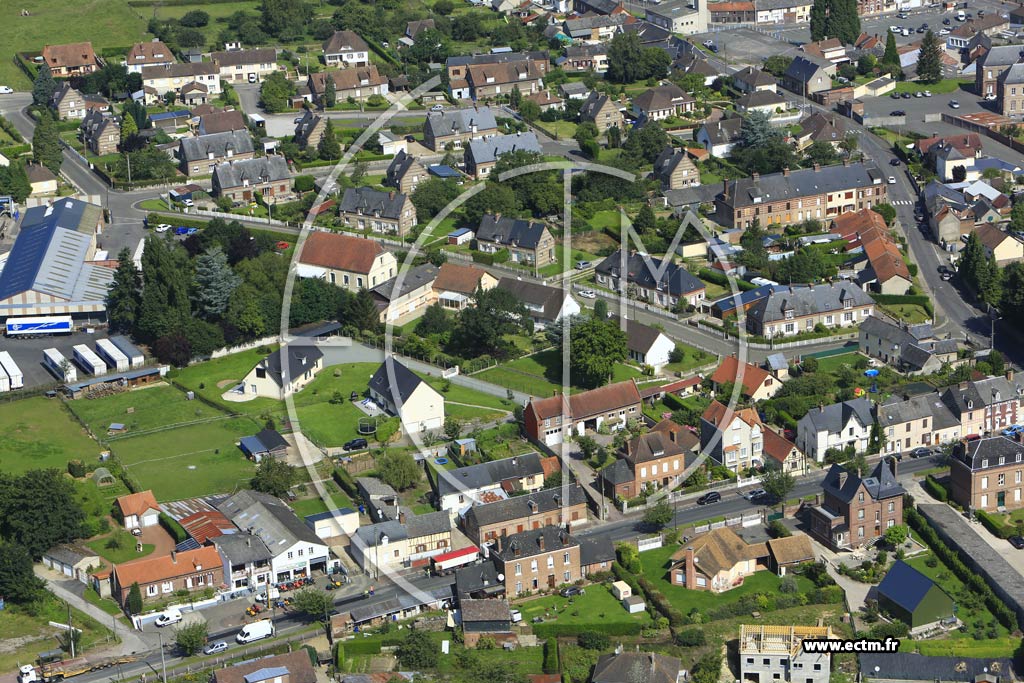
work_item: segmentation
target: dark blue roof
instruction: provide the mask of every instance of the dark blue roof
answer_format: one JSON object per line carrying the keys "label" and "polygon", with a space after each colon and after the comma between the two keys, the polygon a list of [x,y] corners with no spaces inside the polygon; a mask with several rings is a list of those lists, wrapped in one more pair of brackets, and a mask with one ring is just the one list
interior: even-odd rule
{"label": "dark blue roof", "polygon": [[462,176],[457,170],[447,165],[434,165],[427,168],[428,172],[433,175],[442,178],[458,178]]}
{"label": "dark blue roof", "polygon": [[903,561],[897,560],[890,569],[878,587],[878,593],[910,613],[914,612],[934,584],[929,578]]}
{"label": "dark blue roof", "polygon": [[[745,306],[765,297],[769,294],[773,285],[764,285],[753,289],[739,292],[739,305]],[[736,310],[736,297],[732,294],[730,294],[714,302],[711,306],[724,314],[731,313]]]}
{"label": "dark blue roof", "polygon": [[187,118],[191,116],[190,112],[187,110],[176,110],[178,111],[164,112],[151,114],[147,117],[152,121],[157,121],[178,118]]}
{"label": "dark blue roof", "polygon": [[305,516],[304,519],[307,522],[314,522],[333,518],[336,516],[351,514],[355,511],[352,508],[344,507],[339,509],[326,511]]}
{"label": "dark blue roof", "polygon": [[52,207],[44,206],[33,207],[25,211],[20,231],[0,277],[0,299],[6,299],[33,288],[47,250],[58,227],[65,227],[76,231],[81,222],[83,213],[88,205],[80,200],[56,202]]}
{"label": "dark blue roof", "polygon": [[269,451],[260,440],[254,436],[247,436],[240,439],[240,448],[246,453],[251,455],[259,453],[261,454]]}

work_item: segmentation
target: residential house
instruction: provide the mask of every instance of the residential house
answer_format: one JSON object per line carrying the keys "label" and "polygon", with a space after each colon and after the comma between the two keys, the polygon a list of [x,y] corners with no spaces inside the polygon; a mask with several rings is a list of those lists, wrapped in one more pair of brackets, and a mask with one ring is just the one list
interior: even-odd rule
{"label": "residential house", "polygon": [[678,86],[669,82],[647,90],[634,98],[632,106],[634,114],[640,119],[658,121],[692,112],[696,104],[695,99]]}
{"label": "residential house", "polygon": [[506,594],[510,597],[517,597],[525,593],[551,589],[583,579],[579,541],[563,528],[555,526],[546,526],[539,529],[532,529],[503,538],[498,536],[496,547],[492,549],[496,564],[503,575]]}
{"label": "residential house", "polygon": [[746,94],[736,99],[735,103],[738,111],[744,113],[749,113],[755,111],[767,114],[772,117],[777,111],[785,106],[786,99],[780,94],[775,92],[764,90]]}
{"label": "residential house", "polygon": [[99,70],[100,66],[92,46],[91,42],[75,43],[44,46],[41,53],[42,61],[47,67],[54,78],[66,78],[86,76]]}
{"label": "residential house", "polygon": [[811,409],[797,424],[797,445],[808,457],[819,463],[824,462],[826,450],[842,450],[849,446],[853,447],[856,453],[866,453],[874,418],[872,406],[867,398],[857,398],[847,401],[825,405],[820,405],[815,409]]}
{"label": "residential house", "polygon": [[645,20],[654,25],[676,34],[690,35],[707,32],[710,16],[707,3],[701,0],[670,0],[653,6],[649,5],[645,8]]}
{"label": "residential house", "polygon": [[756,220],[763,226],[777,225],[782,226],[810,219],[823,220],[848,211],[857,211],[887,201],[887,188],[882,171],[872,162],[860,162],[790,171],[785,169],[781,172],[762,176],[756,172],[750,177],[724,182],[724,190],[715,198],[718,221],[728,227],[747,228]]}
{"label": "residential house", "polygon": [[325,572],[337,565],[337,561],[331,562],[327,545],[280,499],[268,494],[249,490],[242,490],[217,504],[216,508],[244,532],[253,534],[261,539],[273,555],[269,580],[275,583],[285,582],[300,578],[312,577],[315,571]]}
{"label": "residential house", "polygon": [[214,168],[212,183],[212,192],[215,197],[229,197],[233,201],[250,202],[258,195],[262,197],[264,202],[271,205],[278,201],[286,201],[292,198],[290,170],[284,157],[276,154],[262,157],[223,163]]}
{"label": "residential house", "polygon": [[582,82],[576,81],[569,81],[558,86],[559,93],[568,100],[586,100],[591,92]]}
{"label": "residential house", "polygon": [[857,281],[869,291],[886,295],[905,295],[914,284],[908,267],[898,246],[890,237],[888,231],[872,230],[861,236],[864,258],[857,265],[861,266]]}
{"label": "residential house", "polygon": [[708,61],[706,57],[699,50],[689,54],[683,53],[673,64],[673,68],[685,75],[693,74],[699,76],[703,79],[704,85],[710,87],[720,75],[718,69]]}
{"label": "residential house", "polygon": [[489,107],[483,106],[470,109],[452,109],[436,113],[432,112],[428,113],[424,127],[423,145],[436,152],[442,152],[447,149],[463,149],[470,141],[489,138],[498,135],[497,124],[493,112]]}
{"label": "residential house", "polygon": [[137,583],[144,601],[166,600],[181,591],[192,593],[219,588],[223,582],[222,562],[215,547],[207,546],[179,552],[173,550],[167,555],[152,556],[114,565],[111,574],[112,597],[127,610],[130,590]]}
{"label": "residential house", "polygon": [[961,422],[963,436],[969,436],[980,434],[988,435],[1019,423],[1020,402],[1024,389],[1014,377],[1014,372],[1009,370],[1006,377],[999,376],[965,382],[946,389],[942,394],[942,399]]}
{"label": "residential house", "polygon": [[400,192],[410,196],[420,182],[427,179],[427,168],[415,158],[403,150],[398,152],[389,164],[385,174],[383,184],[395,188]]}
{"label": "residential house", "polygon": [[624,127],[624,119],[618,103],[606,95],[592,91],[584,102],[580,109],[580,122],[593,122],[597,128],[599,135],[603,134],[611,127],[618,127],[621,131]]}
{"label": "residential house", "polygon": [[436,300],[447,310],[459,311],[472,305],[476,294],[480,291],[487,291],[497,286],[498,280],[492,275],[481,268],[470,265],[461,265],[449,262],[441,265],[432,286]]}
{"label": "residential house", "polygon": [[[977,44],[977,38],[983,37],[988,38],[999,36],[1009,25],[1008,19],[1004,18],[1000,12],[993,12],[985,16],[973,18],[954,28],[946,38],[946,47],[952,51],[967,50]],[[990,41],[985,42],[990,46]]]}
{"label": "residential house", "polygon": [[471,506],[492,503],[512,497],[512,493],[523,492],[531,495],[543,489],[545,476],[541,458],[536,452],[458,468],[453,470],[438,470],[437,481],[438,507],[451,513],[453,518],[465,515]]}
{"label": "residential house", "polygon": [[[608,68],[608,56],[609,46],[603,42],[594,44],[573,44],[566,47],[566,59],[562,66],[563,70],[569,72],[592,72],[598,74],[604,74]],[[587,97],[584,85],[584,93],[579,98]]]}
{"label": "residential house", "polygon": [[562,443],[569,436],[583,436],[588,430],[597,431],[605,426],[614,431],[624,428],[630,419],[640,419],[642,413],[641,396],[634,380],[627,380],[566,397],[562,395],[530,400],[527,404],[524,413],[524,428],[528,437],[552,447]]}
{"label": "residential house", "polygon": [[997,94],[998,98],[997,109],[1002,115],[1010,117],[1018,116],[1024,113],[1024,62],[1018,62],[1013,64],[1000,73],[997,79]]}
{"label": "residential house", "polygon": [[763,433],[763,453],[774,461],[774,465],[785,472],[802,473],[807,471],[807,464],[805,456],[794,443],[770,428],[766,428]]}
{"label": "residential house", "polygon": [[613,15],[585,15],[566,19],[563,23],[563,33],[576,42],[588,43],[605,42],[610,41],[626,22],[630,18],[628,14],[617,14]]}
{"label": "residential house", "polygon": [[548,488],[491,502],[474,504],[461,514],[461,526],[473,544],[483,545],[495,540],[498,536],[508,536],[544,526],[561,526],[573,531],[587,523],[587,496],[578,482],[567,487],[568,496],[563,494],[563,487]]}
{"label": "residential house", "polygon": [[326,84],[328,77],[334,82],[336,99],[340,102],[346,101],[350,98],[359,101],[365,100],[374,95],[385,96],[388,92],[388,78],[379,72],[376,65],[362,66],[330,71],[313,73],[308,76],[307,84],[314,103],[324,106],[323,98],[326,88]]}
{"label": "residential house", "polygon": [[30,183],[31,191],[30,196],[50,196],[56,194],[59,186],[58,178],[47,168],[40,164],[30,162],[25,165],[26,174]]}
{"label": "residential house", "polygon": [[[525,63],[526,69],[519,68],[518,71],[543,76],[547,73],[550,64],[549,55],[546,51],[535,51],[531,52],[495,52],[484,54],[450,56],[446,60],[445,67],[448,73],[449,89],[454,99],[467,99],[473,95],[473,87],[469,69],[478,66],[491,66],[505,64],[514,64],[521,68]],[[481,85],[486,89],[487,83],[486,73],[482,74],[478,71],[477,75]],[[506,94],[512,90],[513,83],[509,80],[509,87],[505,90]]]}
{"label": "residential house", "polygon": [[400,499],[397,493],[392,487],[376,478],[370,477],[358,477],[355,481],[360,500],[365,504],[367,513],[371,520],[375,522],[390,520],[397,520],[402,509],[400,505]]}
{"label": "residential house", "polygon": [[993,46],[975,61],[975,92],[984,98],[997,97],[999,76],[1010,67],[1022,61],[1022,53],[1024,49],[1019,45],[1007,45]]}
{"label": "residential house", "polygon": [[693,473],[692,468],[698,465],[697,451],[698,441],[695,435],[685,430],[672,431],[652,431],[629,440],[617,454],[619,459],[602,469],[598,474],[606,495],[612,498],[627,500],[637,497],[643,492],[661,489],[672,490]]}
{"label": "residential house", "polygon": [[528,132],[505,135],[498,135],[485,139],[471,140],[465,150],[464,159],[466,173],[477,180],[487,178],[497,163],[499,158],[505,154],[523,151],[543,154],[540,144],[534,132]]}
{"label": "residential house", "polygon": [[598,284],[624,293],[628,285],[634,285],[637,297],[665,308],[675,309],[680,306],[697,306],[705,297],[705,287],[703,283],[684,268],[670,260],[666,261],[640,253],[627,253],[620,249],[609,256],[596,267],[595,273]]}
{"label": "residential house", "polygon": [[212,683],[317,683],[317,673],[307,652],[300,648],[290,653],[260,657],[217,669],[210,677]]}
{"label": "residential house", "polygon": [[405,37],[409,39],[414,44],[416,37],[423,31],[428,29],[433,30],[437,29],[435,19],[429,18],[428,19],[409,21],[406,26]]}
{"label": "residential house", "polygon": [[247,128],[242,111],[231,109],[226,109],[221,111],[212,111],[201,116],[196,130],[199,135],[205,135],[209,134],[242,130]]}
{"label": "residential house", "polygon": [[819,324],[829,328],[836,328],[854,326],[864,321],[874,310],[874,300],[855,284],[847,280],[826,285],[784,288],[771,286],[767,296],[754,303],[747,312],[747,330],[753,334],[770,338],[786,337],[813,330]]}
{"label": "residential house", "polygon": [[808,22],[812,3],[807,0],[757,0],[756,5],[757,18],[755,23],[772,25]]}
{"label": "residential house", "polygon": [[351,292],[372,288],[395,277],[398,268],[396,257],[376,241],[341,233],[314,231],[309,233],[299,256],[298,274],[302,277],[318,277]]}
{"label": "residential house", "polygon": [[739,141],[741,128],[743,119],[737,115],[736,117],[724,118],[714,122],[706,122],[697,131],[695,140],[703,146],[706,151],[715,157],[723,158],[728,157],[736,143]]}
{"label": "residential house", "polygon": [[741,383],[741,395],[748,398],[753,402],[766,400],[774,396],[782,386],[782,382],[763,368],[745,362],[741,364],[734,353],[724,357],[716,370],[710,377],[714,392],[726,400],[731,400],[730,396],[721,396],[723,387],[728,384]]}
{"label": "residential house", "polygon": [[836,72],[836,66],[830,62],[825,61],[809,55],[797,55],[786,71],[782,79],[782,86],[792,92],[808,97],[816,93],[827,91],[832,88],[832,78]]}
{"label": "residential house", "polygon": [[577,315],[581,310],[579,303],[562,289],[538,284],[524,280],[507,277],[501,277],[498,282],[498,287],[511,292],[526,307],[528,315],[533,319],[535,327],[542,328],[556,323],[565,317]]}
{"label": "residential house", "polygon": [[834,114],[828,115],[818,112],[814,112],[800,121],[800,132],[794,136],[799,149],[804,149],[815,142],[825,142],[837,149],[846,140],[846,134],[844,126]]}
{"label": "residential house", "polygon": [[328,66],[357,67],[365,67],[370,65],[368,44],[357,34],[349,29],[335,32],[322,44],[325,62]]}
{"label": "residential house", "polygon": [[700,444],[701,452],[711,457],[737,475],[741,475],[749,469],[763,467],[765,463],[763,455],[765,427],[754,408],[730,409],[715,399],[709,406],[701,417],[700,428]]}
{"label": "residential house", "polygon": [[204,84],[193,82],[182,87],[179,91],[179,97],[182,103],[190,107],[207,104],[209,100],[209,88]]}
{"label": "residential house", "polygon": [[935,180],[925,185],[922,195],[924,204],[929,217],[929,224],[934,238],[941,246],[956,251],[961,244],[961,236],[970,234],[974,228],[974,215],[970,205],[962,193]]}
{"label": "residential house", "polygon": [[950,475],[952,499],[969,511],[978,510],[990,512],[1022,508],[1022,476],[1024,472],[1024,447],[1015,440],[1001,435],[983,438],[963,441],[954,446]]}
{"label": "residential house", "polygon": [[194,83],[204,85],[208,95],[217,95],[221,93],[221,74],[216,64],[212,62],[187,62],[153,66],[144,66],[140,72],[144,88],[151,89],[160,99],[169,91],[180,92],[183,88]]}
{"label": "residential house", "polygon": [[84,95],[79,91],[75,89],[67,82],[62,82],[55,91],[50,101],[50,105],[60,120],[83,119],[92,111],[101,113],[109,111],[109,102],[100,95]]}
{"label": "residential house", "polygon": [[129,50],[125,60],[125,65],[129,73],[141,73],[143,68],[149,66],[156,66],[160,67],[172,65],[177,61],[172,51],[159,39],[155,38],[148,42],[135,43]]}
{"label": "residential house", "polygon": [[860,352],[882,361],[907,374],[929,374],[937,372],[946,363],[955,363],[958,355],[958,345],[955,339],[940,340],[936,338],[929,323],[911,325],[886,318],[876,314],[870,316],[861,323],[858,332],[858,343]]}
{"label": "residential house", "polygon": [[89,577],[92,572],[104,566],[103,562],[98,554],[91,549],[78,543],[66,543],[57,545],[44,553],[41,559],[43,566],[61,575],[78,581],[84,584],[89,585]]}
{"label": "residential house", "polygon": [[817,554],[808,536],[802,533],[798,533],[787,537],[768,539],[767,544],[769,555],[769,568],[779,576],[785,576],[788,570],[796,570],[807,563],[817,561]]}
{"label": "residential house", "polygon": [[838,65],[842,63],[850,62],[844,43],[837,38],[829,38],[822,40],[803,44],[800,49],[805,53],[820,60]]}
{"label": "residential house", "polygon": [[238,400],[250,400],[256,397],[263,397],[281,400],[305,387],[323,367],[323,352],[316,346],[294,344],[284,346],[265,357],[251,370],[227,398],[231,399],[231,395],[239,395]]}
{"label": "residential house", "polygon": [[435,302],[433,286],[438,273],[438,267],[430,263],[425,263],[405,271],[400,271],[398,276],[379,285],[370,291],[380,312],[380,322],[401,325],[422,315],[428,306]]}
{"label": "residential house", "polygon": [[261,537],[251,533],[244,532],[219,535],[211,541],[220,555],[224,580],[230,589],[241,589],[245,588],[256,589],[273,584],[272,562],[274,555]]}
{"label": "residential house", "polygon": [[643,672],[643,680],[652,683],[679,683],[686,679],[687,674],[678,658],[652,652],[628,651],[624,650],[602,655],[597,659],[591,679],[592,683],[622,683],[632,680],[637,672]]}
{"label": "residential house", "polygon": [[182,172],[188,177],[212,174],[218,166],[225,163],[253,159],[255,156],[252,138],[247,130],[241,130],[180,139],[177,154]]}
{"label": "residential house", "polygon": [[811,535],[835,550],[849,550],[862,548],[883,536],[888,528],[903,524],[903,498],[905,491],[896,478],[897,460],[890,458],[879,461],[869,476],[863,477],[858,473],[850,472],[840,465],[833,464],[822,482],[823,496],[822,504],[810,508]]}
{"label": "residential house", "polygon": [[620,14],[626,11],[621,0],[573,0],[572,9],[575,13],[580,14],[592,13],[599,14]]}
{"label": "residential house", "polygon": [[699,171],[686,150],[668,145],[657,158],[654,163],[654,167],[652,175],[660,181],[663,189],[674,190],[701,185]]}
{"label": "residential house", "polygon": [[509,262],[532,265],[538,268],[546,266],[556,261],[556,243],[547,226],[542,223],[524,219],[520,219],[488,213],[483,215],[476,232],[476,249],[485,253],[495,253],[503,249],[509,251]]}
{"label": "residential house", "polygon": [[721,593],[741,586],[746,577],[767,569],[769,552],[765,543],[748,544],[729,527],[722,527],[693,538],[671,556],[669,572],[670,583],[691,589]]}
{"label": "residential house", "polygon": [[878,605],[881,611],[901,621],[910,627],[912,636],[932,629],[943,623],[956,619],[956,609],[952,598],[928,577],[902,560],[897,560],[889,570],[877,587]]}
{"label": "residential house", "polygon": [[960,435],[960,423],[938,393],[934,392],[920,395],[903,397],[893,396],[876,407],[877,420],[884,439],[883,453],[892,454],[909,451],[919,447],[930,447],[957,439]]}
{"label": "residential house", "polygon": [[1019,261],[1024,260],[1024,242],[1015,236],[989,223],[985,223],[977,227],[975,232],[988,258],[995,260],[996,264],[1000,267]]}
{"label": "residential house", "polygon": [[708,3],[711,24],[754,24],[756,20],[756,10],[754,1],[744,0],[728,0]]}
{"label": "residential house", "polygon": [[119,119],[107,113],[94,110],[88,112],[83,120],[79,130],[80,136],[88,149],[95,155],[100,156],[117,153],[120,143],[121,131]]}
{"label": "residential house", "polygon": [[299,119],[298,117],[295,132],[295,141],[302,149],[313,150],[317,149],[320,141],[326,131],[327,123],[327,119],[316,114],[307,109]]}
{"label": "residential house", "polygon": [[760,625],[741,625],[738,644],[741,680],[762,683],[773,681],[784,681],[788,683],[829,683],[831,676],[831,654],[806,651],[803,647],[803,640],[833,640],[835,636],[830,626],[791,626],[758,624]]}
{"label": "residential house", "polygon": [[339,215],[344,226],[360,230],[370,230],[376,233],[392,234],[403,238],[417,222],[416,210],[407,194],[393,191],[385,192],[363,186],[346,189],[339,206]]}
{"label": "residential house", "polygon": [[514,641],[517,637],[512,630],[512,617],[508,602],[503,599],[461,599],[459,603],[463,633],[463,642],[467,648],[475,648],[482,637],[486,637],[499,642]]}
{"label": "residential house", "polygon": [[143,529],[159,525],[159,516],[161,511],[151,490],[146,490],[137,493],[127,494],[117,498],[115,504],[123,525],[126,530]]}
{"label": "residential house", "polygon": [[543,78],[546,73],[546,68],[539,68],[533,60],[486,64],[472,64],[467,67],[467,79],[470,97],[475,101],[510,95],[515,89],[523,95],[538,92],[543,89]]}
{"label": "residential house", "polygon": [[670,357],[676,346],[675,342],[660,330],[631,320],[626,327],[627,339],[627,349],[629,360],[636,364],[650,366],[659,370],[670,362]]}
{"label": "residential house", "polygon": [[390,520],[368,525],[359,525],[349,547],[356,562],[364,572],[393,571],[399,569],[428,565],[431,557],[451,550],[452,541],[451,518],[444,510],[418,515],[400,512],[398,520]]}
{"label": "residential house", "polygon": [[763,91],[772,92],[777,92],[777,82],[775,77],[771,74],[755,67],[748,66],[733,75],[733,82],[736,89],[744,94]]}
{"label": "residential house", "polygon": [[276,52],[276,48],[258,48],[254,49],[217,51],[211,53],[212,61],[217,64],[220,74],[220,78],[232,83],[243,82],[260,82],[266,77],[278,69]]}
{"label": "residential house", "polygon": [[400,417],[404,431],[408,433],[420,433],[442,429],[445,413],[444,400],[442,395],[404,365],[390,356],[379,367],[369,382],[369,390],[371,399],[391,415]]}

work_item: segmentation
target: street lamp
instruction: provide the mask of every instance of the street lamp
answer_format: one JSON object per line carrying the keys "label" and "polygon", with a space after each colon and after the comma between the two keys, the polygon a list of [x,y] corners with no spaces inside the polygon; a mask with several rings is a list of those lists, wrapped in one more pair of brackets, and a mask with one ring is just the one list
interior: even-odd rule
{"label": "street lamp", "polygon": [[989,303],[988,312],[990,319],[990,350],[994,350],[995,326],[995,321],[1001,319],[998,309],[990,304]]}

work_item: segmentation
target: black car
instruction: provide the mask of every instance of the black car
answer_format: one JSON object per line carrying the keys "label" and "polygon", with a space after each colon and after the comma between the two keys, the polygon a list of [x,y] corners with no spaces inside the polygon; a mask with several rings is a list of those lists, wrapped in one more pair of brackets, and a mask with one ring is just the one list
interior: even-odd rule
{"label": "black car", "polygon": [[905,111],[901,110],[894,110],[889,114],[892,116],[905,116]]}
{"label": "black car", "polygon": [[900,94],[896,92],[894,92],[891,94],[891,98],[896,100],[900,99]]}
{"label": "black car", "polygon": [[910,453],[910,458],[916,458],[929,457],[932,453],[930,449],[922,447],[913,449]]}
{"label": "black car", "polygon": [[1013,536],[1008,538],[1008,540],[1014,548],[1019,549],[1024,549],[1024,537],[1018,536]]}
{"label": "black car", "polygon": [[581,596],[585,594],[584,589],[578,586],[570,586],[561,590],[560,593],[561,596],[566,598],[576,596]]}
{"label": "black car", "polygon": [[905,92],[901,95],[903,99],[908,99],[912,98],[912,94],[909,92]]}
{"label": "black car", "polygon": [[[901,162],[898,158],[894,158],[890,160],[889,164],[894,167],[899,166]],[[893,114],[896,115],[903,115],[901,114]]]}
{"label": "black car", "polygon": [[355,450],[366,449],[368,445],[367,439],[363,438],[356,438],[345,443],[343,447],[344,451],[351,451]]}
{"label": "black car", "polygon": [[951,21],[949,18],[945,18],[942,23],[947,26],[951,25]]}
{"label": "black car", "polygon": [[719,502],[721,501],[721,493],[713,491],[707,493],[700,497],[697,501],[698,505],[707,505]]}

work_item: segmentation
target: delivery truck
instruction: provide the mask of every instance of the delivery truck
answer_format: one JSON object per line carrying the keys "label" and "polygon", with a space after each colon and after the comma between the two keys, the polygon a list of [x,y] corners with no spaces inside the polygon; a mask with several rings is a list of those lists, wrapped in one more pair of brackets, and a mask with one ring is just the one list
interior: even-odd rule
{"label": "delivery truck", "polygon": [[253,622],[244,626],[236,636],[236,642],[244,644],[271,637],[275,634],[275,628],[271,619],[265,619]]}
{"label": "delivery truck", "polygon": [[82,369],[94,376],[105,374],[107,370],[106,366],[103,362],[89,347],[84,344],[80,344],[73,347],[73,353],[74,359]]}
{"label": "delivery truck", "polygon": [[97,354],[106,364],[117,372],[125,372],[129,370],[130,364],[128,357],[115,345],[108,339],[102,338],[95,341],[95,349]]}
{"label": "delivery truck", "polygon": [[33,316],[29,317],[6,318],[6,336],[11,337],[34,337],[57,334],[70,334],[74,330],[71,316]]}
{"label": "delivery truck", "polygon": [[11,390],[19,389],[24,387],[24,377],[22,372],[11,356],[9,352],[5,351],[0,351],[0,366],[10,379]]}

